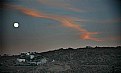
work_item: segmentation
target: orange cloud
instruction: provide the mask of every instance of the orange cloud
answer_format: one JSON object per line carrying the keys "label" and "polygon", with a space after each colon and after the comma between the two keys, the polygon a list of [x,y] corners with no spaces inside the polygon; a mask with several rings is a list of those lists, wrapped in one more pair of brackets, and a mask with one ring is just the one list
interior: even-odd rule
{"label": "orange cloud", "polygon": [[83,28],[77,24],[75,24],[72,18],[64,16],[61,16],[49,14],[43,13],[39,11],[27,8],[21,7],[22,6],[12,5],[6,5],[10,7],[18,10],[25,14],[33,17],[44,18],[55,20],[61,22],[62,25],[66,27],[72,28],[80,32],[81,33],[81,37],[80,38],[84,40],[89,40],[98,41],[102,41],[100,39],[92,37],[92,35],[95,35],[100,33],[94,32],[90,32]]}
{"label": "orange cloud", "polygon": [[79,37],[82,39],[87,40],[91,40],[99,42],[104,41],[102,40],[97,38],[91,37],[91,35],[98,34],[100,33],[97,32],[88,32],[83,34]]}

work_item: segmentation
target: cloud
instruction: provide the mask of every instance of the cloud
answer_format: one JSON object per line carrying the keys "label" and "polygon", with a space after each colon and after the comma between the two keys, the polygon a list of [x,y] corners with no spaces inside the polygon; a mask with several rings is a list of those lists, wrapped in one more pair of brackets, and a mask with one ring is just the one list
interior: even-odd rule
{"label": "cloud", "polygon": [[85,20],[77,18],[71,18],[78,22],[82,22],[80,23],[84,22],[88,23],[86,22],[91,23],[104,24],[108,24],[121,23],[121,17],[117,18],[109,19],[111,18],[107,19],[95,20]]}
{"label": "cloud", "polygon": [[[107,19],[102,22],[99,23],[106,23],[110,24],[114,23],[121,22],[121,17],[119,18],[111,19]],[[98,22],[99,22],[99,21],[98,20]]]}
{"label": "cloud", "polygon": [[105,40],[110,41],[121,40],[121,36],[111,36]]}
{"label": "cloud", "polygon": [[92,21],[92,22],[104,24],[112,24],[117,23],[121,23],[121,17],[117,18],[109,19],[98,20]]}
{"label": "cloud", "polygon": [[80,32],[81,33],[80,36],[81,39],[86,40],[101,41],[100,39],[93,37],[92,36],[92,35],[96,35],[100,33],[96,32],[90,32],[87,30],[81,27],[80,25],[76,24],[75,23],[73,19],[74,18],[72,18],[65,16],[54,15],[45,13],[32,9],[26,8],[21,6],[15,5],[8,5],[6,4],[7,7],[11,8],[16,9],[25,14],[33,17],[41,18],[45,18],[55,20],[61,23],[63,26],[74,29]]}
{"label": "cloud", "polygon": [[83,33],[80,37],[82,39],[87,40],[91,40],[99,42],[102,42],[104,40],[96,38],[90,36],[92,35],[99,34],[98,32],[85,32],[87,33]]}
{"label": "cloud", "polygon": [[66,10],[77,12],[84,12],[86,11],[78,8],[76,8],[71,4],[69,3],[64,0],[39,0],[37,1],[44,5],[54,7],[62,8]]}

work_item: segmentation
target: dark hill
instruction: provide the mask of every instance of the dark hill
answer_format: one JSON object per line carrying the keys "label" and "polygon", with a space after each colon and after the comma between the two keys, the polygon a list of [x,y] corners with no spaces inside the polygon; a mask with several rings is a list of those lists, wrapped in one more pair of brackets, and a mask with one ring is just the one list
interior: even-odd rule
{"label": "dark hill", "polygon": [[14,65],[16,64],[15,62],[18,56],[14,56],[4,57],[2,56],[0,59],[1,62],[0,67],[0,73],[121,73],[121,47],[98,47],[94,48],[88,47],[90,48],[81,48],[75,49],[71,48],[65,49],[62,48],[57,50],[45,52],[40,53],[36,53],[36,55],[39,55],[44,57],[48,59],[47,63],[36,66],[18,66]]}

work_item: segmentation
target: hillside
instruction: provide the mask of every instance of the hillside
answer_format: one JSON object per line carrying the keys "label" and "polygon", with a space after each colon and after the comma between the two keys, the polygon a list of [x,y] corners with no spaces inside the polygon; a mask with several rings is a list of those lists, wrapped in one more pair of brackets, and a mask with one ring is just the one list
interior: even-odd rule
{"label": "hillside", "polygon": [[36,53],[36,55],[42,56],[46,58],[47,60],[47,62],[43,64],[37,65],[30,65],[26,66],[16,65],[16,59],[21,55],[13,56],[1,56],[0,59],[0,73],[121,73],[121,47],[98,47],[94,48],[79,48],[75,49],[71,48],[65,49],[61,48],[61,49],[51,51],[39,53]]}

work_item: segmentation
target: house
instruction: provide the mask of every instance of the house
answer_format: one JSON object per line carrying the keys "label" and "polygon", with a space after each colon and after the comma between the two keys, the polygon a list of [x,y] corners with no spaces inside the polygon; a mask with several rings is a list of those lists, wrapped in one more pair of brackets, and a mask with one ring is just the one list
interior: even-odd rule
{"label": "house", "polygon": [[25,62],[27,60],[23,58],[17,58],[17,61],[20,62]]}
{"label": "house", "polygon": [[27,52],[29,53],[22,53],[18,59],[17,57],[17,64],[22,65],[38,65],[47,63],[47,59],[44,57],[40,55],[36,55],[38,54]]}
{"label": "house", "polygon": [[30,55],[29,51],[28,53],[27,51],[26,55]]}
{"label": "house", "polygon": [[30,59],[34,59],[35,56],[34,55],[30,55]]}
{"label": "house", "polygon": [[42,65],[43,64],[47,62],[47,59],[46,58],[42,58],[40,61]]}
{"label": "house", "polygon": [[55,62],[54,58],[52,61],[53,62]]}
{"label": "house", "polygon": [[47,59],[45,58],[43,58],[39,60],[35,60],[27,62],[28,63],[31,65],[39,65],[47,63]]}
{"label": "house", "polygon": [[42,62],[38,62],[35,64],[40,65],[42,64]]}

